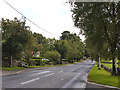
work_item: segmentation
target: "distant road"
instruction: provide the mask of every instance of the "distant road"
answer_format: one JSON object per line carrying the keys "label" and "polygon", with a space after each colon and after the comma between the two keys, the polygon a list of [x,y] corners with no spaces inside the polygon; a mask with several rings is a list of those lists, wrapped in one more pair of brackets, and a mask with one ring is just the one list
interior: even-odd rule
{"label": "distant road", "polygon": [[95,63],[95,61],[92,62],[92,64],[90,60],[79,63],[71,65],[67,65],[54,67],[49,67],[48,69],[40,70],[37,68],[32,71],[23,72],[18,74],[3,76],[3,78],[2,76],[3,80],[2,82],[3,88],[85,88],[86,84],[86,80],[88,73],[91,69]]}

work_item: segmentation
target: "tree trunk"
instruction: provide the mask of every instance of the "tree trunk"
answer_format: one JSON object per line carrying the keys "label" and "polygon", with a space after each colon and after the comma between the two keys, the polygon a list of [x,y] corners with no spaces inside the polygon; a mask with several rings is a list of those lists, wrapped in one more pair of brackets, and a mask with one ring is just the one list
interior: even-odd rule
{"label": "tree trunk", "polygon": [[96,62],[97,60],[97,67],[99,67],[99,60],[97,58]]}
{"label": "tree trunk", "polygon": [[112,75],[117,75],[117,73],[116,62],[115,57],[111,60],[113,61],[112,64]]}
{"label": "tree trunk", "polygon": [[12,68],[12,63],[13,65],[12,60],[12,55],[10,56],[11,62],[11,66]]}
{"label": "tree trunk", "polygon": [[60,63],[60,59],[62,58],[59,58],[59,65]]}
{"label": "tree trunk", "polygon": [[101,65],[100,58],[99,56],[98,68],[100,71],[101,69]]}
{"label": "tree trunk", "polygon": [[61,56],[60,63],[61,65],[62,63],[62,58]]}

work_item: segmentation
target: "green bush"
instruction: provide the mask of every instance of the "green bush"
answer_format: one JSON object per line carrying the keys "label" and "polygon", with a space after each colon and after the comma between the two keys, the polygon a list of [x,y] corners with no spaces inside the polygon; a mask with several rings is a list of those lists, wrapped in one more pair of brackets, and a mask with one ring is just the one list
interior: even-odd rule
{"label": "green bush", "polygon": [[34,65],[39,66],[41,65],[42,61],[42,59],[30,59],[30,60]]}
{"label": "green bush", "polygon": [[61,56],[56,50],[54,51],[48,51],[44,54],[44,58],[45,57],[51,61],[49,62],[53,62],[53,64],[58,64],[59,62],[59,60]]}
{"label": "green bush", "polygon": [[33,57],[33,59],[43,59],[45,57]]}
{"label": "green bush", "polygon": [[49,62],[49,65],[53,65],[53,62]]}
{"label": "green bush", "polygon": [[44,61],[43,63],[41,63],[42,66],[46,66],[45,65]]}

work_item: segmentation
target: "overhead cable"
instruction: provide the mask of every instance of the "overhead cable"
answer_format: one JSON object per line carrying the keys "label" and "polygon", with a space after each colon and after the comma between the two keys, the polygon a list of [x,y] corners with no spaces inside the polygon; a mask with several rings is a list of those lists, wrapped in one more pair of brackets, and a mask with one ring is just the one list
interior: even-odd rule
{"label": "overhead cable", "polygon": [[31,20],[25,16],[15,8],[5,0],[4,0],[6,4],[7,4],[18,13],[23,17],[36,26],[40,29],[52,35],[57,36],[59,35],[57,35],[52,33],[46,30],[35,23]]}

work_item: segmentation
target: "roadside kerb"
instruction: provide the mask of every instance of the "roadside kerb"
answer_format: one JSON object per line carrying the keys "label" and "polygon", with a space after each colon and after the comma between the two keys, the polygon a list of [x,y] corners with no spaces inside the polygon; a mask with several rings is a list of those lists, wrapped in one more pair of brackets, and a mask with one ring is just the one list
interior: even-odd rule
{"label": "roadside kerb", "polygon": [[106,85],[94,83],[93,82],[89,82],[87,81],[88,84],[91,84],[103,87],[108,88],[120,90],[120,88],[115,87]]}

